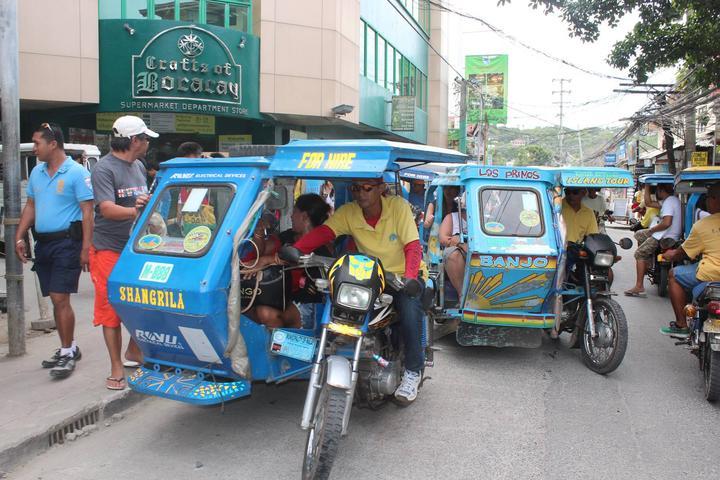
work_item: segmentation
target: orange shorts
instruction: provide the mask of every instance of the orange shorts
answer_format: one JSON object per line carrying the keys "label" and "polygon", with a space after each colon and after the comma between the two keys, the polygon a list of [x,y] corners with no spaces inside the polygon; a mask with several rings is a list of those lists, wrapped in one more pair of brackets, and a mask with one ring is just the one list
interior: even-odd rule
{"label": "orange shorts", "polygon": [[101,326],[113,328],[118,328],[121,322],[119,317],[114,310],[109,302],[108,296],[107,285],[108,279],[112,271],[120,256],[120,253],[109,250],[97,250],[91,246],[89,260],[90,273],[95,289],[94,312],[94,317],[93,324],[96,326]]}

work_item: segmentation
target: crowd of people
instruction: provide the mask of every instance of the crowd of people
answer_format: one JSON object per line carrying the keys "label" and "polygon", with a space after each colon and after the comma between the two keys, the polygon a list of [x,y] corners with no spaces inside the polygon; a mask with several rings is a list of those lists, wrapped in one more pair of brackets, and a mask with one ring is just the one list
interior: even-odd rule
{"label": "crowd of people", "polygon": [[[99,161],[91,173],[64,153],[62,131],[57,125],[43,124],[33,133],[35,153],[41,162],[31,173],[27,186],[28,199],[17,230],[15,253],[26,263],[29,251],[25,236],[31,228],[36,243],[33,270],[37,273],[43,295],[51,298],[61,346],[41,364],[56,379],[70,376],[82,355],[74,337],[75,317],[69,296],[77,291],[81,271],[89,271],[95,290],[93,325],[101,326],[110,361],[110,372],[105,382],[108,389],[126,389],[124,367],[142,364],[142,352],[131,338],[123,355],[121,320],[108,301],[107,281],[129,239],[131,227],[148,200],[159,166],[153,161],[145,161],[150,139],[158,137],[138,116],[123,116],[114,121],[110,152]],[[291,228],[274,234],[267,218],[259,221],[253,235],[256,254],[242,275],[249,280],[273,265],[283,266],[277,252],[284,245],[293,245],[302,252],[334,257],[341,251],[335,240],[343,235],[352,239],[341,248],[378,257],[387,271],[407,279],[417,279],[422,286],[429,275],[423,256],[418,225],[429,231],[440,211],[438,242],[444,247],[443,262],[449,283],[461,293],[467,261],[467,214],[464,194],[457,186],[445,186],[442,197],[426,205],[424,182],[411,181],[408,201],[391,193],[382,179],[353,180],[348,186],[352,199],[336,209],[334,185],[326,180],[317,193],[307,193],[297,196],[290,216]],[[702,201],[706,215],[699,215],[687,239],[680,247],[664,253],[666,259],[677,262],[703,257],[700,262],[674,267],[668,283],[675,319],[662,333],[677,335],[688,334],[683,308],[688,290],[696,295],[708,281],[720,280],[720,243],[714,241],[720,228],[720,186],[714,185]],[[658,185],[654,193],[648,185],[635,197],[640,229],[634,233],[638,246],[635,252],[636,284],[624,293],[629,296],[645,297],[644,280],[648,264],[663,239],[677,240],[682,236],[681,205],[670,185]],[[317,304],[323,302],[314,285],[312,271],[292,270],[286,287],[288,301],[281,304],[257,302],[247,307],[246,315],[269,328],[311,328],[314,324]],[[424,357],[421,338],[423,312],[419,297],[399,291],[392,293],[405,349],[405,373],[395,396],[404,403],[415,401],[422,376]],[[564,191],[561,209],[567,242],[581,242],[587,235],[599,233],[599,222],[610,214],[600,190],[568,187]],[[193,141],[179,145],[177,157],[202,158],[203,148]],[[484,207],[489,212],[500,207],[503,200],[490,192]],[[176,199],[178,216],[191,193],[179,191]],[[423,214],[413,215],[412,205]]]}

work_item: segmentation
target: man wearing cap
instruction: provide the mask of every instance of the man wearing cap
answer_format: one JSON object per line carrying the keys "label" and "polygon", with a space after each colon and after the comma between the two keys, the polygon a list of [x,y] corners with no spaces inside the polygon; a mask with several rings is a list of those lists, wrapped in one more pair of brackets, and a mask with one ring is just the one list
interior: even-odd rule
{"label": "man wearing cap", "polygon": [[33,270],[37,273],[43,296],[50,296],[53,306],[54,317],[61,344],[51,358],[42,361],[42,368],[50,368],[50,376],[54,378],[66,378],[71,375],[81,354],[74,339],[75,316],[70,301],[70,293],[77,293],[81,270],[87,270],[93,219],[92,214],[93,193],[89,174],[86,169],[65,154],[63,133],[58,126],[44,123],[33,133],[33,152],[41,162],[32,170],[27,187],[27,202],[23,210],[15,238],[15,252],[23,263],[27,262],[25,238],[28,229],[32,227],[35,241],[35,259]]}
{"label": "man wearing cap", "polygon": [[[114,121],[111,142],[111,152],[98,162],[92,173],[92,183],[95,194],[95,222],[92,246],[90,250],[90,271],[95,288],[94,325],[103,327],[103,333],[111,363],[111,374],[106,380],[106,388],[120,391],[126,387],[121,351],[122,343],[120,319],[108,301],[107,281],[129,237],[132,225],[140,209],[145,206],[149,198],[146,180],[146,171],[140,159],[146,155],[151,137],[155,139],[159,135],[148,128],[140,118],[133,116],[123,116]],[[142,359],[141,352],[131,337],[125,355],[125,366],[136,366]]]}

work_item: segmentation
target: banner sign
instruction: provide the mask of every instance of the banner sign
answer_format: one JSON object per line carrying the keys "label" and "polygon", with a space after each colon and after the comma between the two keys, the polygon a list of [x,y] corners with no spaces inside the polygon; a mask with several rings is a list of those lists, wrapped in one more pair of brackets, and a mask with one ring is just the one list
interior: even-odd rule
{"label": "banner sign", "polygon": [[[100,20],[100,48],[102,52],[100,60],[100,111],[108,112],[149,111],[259,118],[259,39],[246,33],[212,26],[179,25],[175,22],[161,20],[133,22],[133,35],[128,34],[123,26],[125,20]],[[195,129],[194,125],[187,128]]]}
{"label": "banner sign", "polygon": [[693,167],[708,166],[708,151],[696,151],[692,152],[691,159],[691,166]]}
{"label": "banner sign", "polygon": [[508,75],[508,55],[478,55],[465,57],[465,73],[469,81],[467,97],[468,101],[467,110],[467,123],[484,122],[485,118],[480,113],[485,112],[488,123],[492,125],[507,123]]}
{"label": "banner sign", "polygon": [[238,135],[218,135],[218,150],[221,152],[230,152],[231,149],[237,146],[244,145],[248,145],[252,144],[252,134],[240,134]]}
{"label": "banner sign", "polygon": [[614,167],[616,164],[616,154],[612,153],[606,153],[604,157],[604,163],[605,167],[610,166]]}
{"label": "banner sign", "polygon": [[623,141],[618,144],[616,154],[616,160],[619,162],[626,160],[626,143]]}
{"label": "banner sign", "polygon": [[393,96],[392,99],[391,124],[391,130],[396,131],[415,131],[415,96]]}

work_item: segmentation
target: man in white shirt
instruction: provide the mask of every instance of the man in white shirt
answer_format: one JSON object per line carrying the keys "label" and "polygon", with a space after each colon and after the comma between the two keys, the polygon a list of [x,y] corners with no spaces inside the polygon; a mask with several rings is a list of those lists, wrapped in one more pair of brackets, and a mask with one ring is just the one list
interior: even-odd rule
{"label": "man in white shirt", "polygon": [[646,207],[662,208],[659,215],[659,222],[647,229],[640,230],[634,234],[638,245],[634,255],[636,260],[636,283],[634,287],[624,292],[628,296],[646,297],[643,285],[649,262],[655,254],[660,241],[665,238],[679,239],[682,232],[682,224],[681,205],[679,199],[673,195],[673,188],[671,184],[658,184],[656,190],[659,203],[653,201],[650,192],[650,186],[646,184],[644,193]]}

